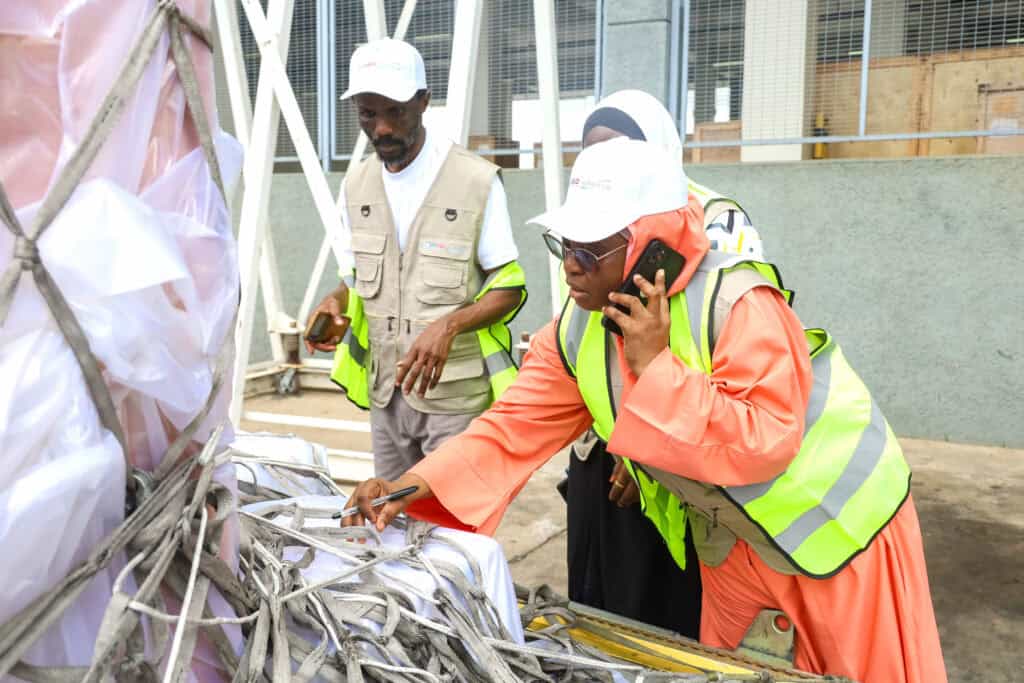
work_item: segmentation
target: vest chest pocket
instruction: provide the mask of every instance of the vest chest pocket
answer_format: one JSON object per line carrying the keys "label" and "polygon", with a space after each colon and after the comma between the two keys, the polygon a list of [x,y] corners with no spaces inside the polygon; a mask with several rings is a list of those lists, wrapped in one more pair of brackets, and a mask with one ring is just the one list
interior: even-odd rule
{"label": "vest chest pocket", "polygon": [[416,297],[422,303],[435,305],[461,304],[467,299],[467,285],[470,263],[473,253],[473,242],[465,239],[425,237],[419,241],[419,257],[420,285],[416,289]]}
{"label": "vest chest pocket", "polygon": [[353,232],[351,239],[356,271],[355,290],[363,299],[370,299],[376,297],[380,289],[383,276],[383,268],[384,252],[387,239],[387,234],[361,233]]}

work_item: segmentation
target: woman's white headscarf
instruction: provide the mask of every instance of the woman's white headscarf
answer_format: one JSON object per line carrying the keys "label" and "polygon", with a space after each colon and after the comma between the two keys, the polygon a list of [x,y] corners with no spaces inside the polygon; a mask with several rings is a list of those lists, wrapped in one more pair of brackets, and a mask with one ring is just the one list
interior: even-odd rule
{"label": "woman's white headscarf", "polygon": [[635,122],[643,134],[646,141],[660,147],[668,154],[682,163],[682,146],[679,134],[671,115],[658,99],[645,91],[631,89],[618,91],[604,98],[597,103],[594,114],[598,114],[601,109],[609,108],[618,110],[625,114]]}
{"label": "woman's white headscarf", "polygon": [[[656,97],[641,90],[630,89],[617,91],[599,101],[584,125],[584,136],[592,126],[605,126],[637,140],[639,132],[647,142],[659,147],[673,158],[682,163],[682,143],[673,117]],[[744,212],[739,212],[738,223],[731,231],[715,223],[708,227],[707,235],[712,242],[712,248],[724,251],[749,255],[760,260],[764,258],[761,237]]]}

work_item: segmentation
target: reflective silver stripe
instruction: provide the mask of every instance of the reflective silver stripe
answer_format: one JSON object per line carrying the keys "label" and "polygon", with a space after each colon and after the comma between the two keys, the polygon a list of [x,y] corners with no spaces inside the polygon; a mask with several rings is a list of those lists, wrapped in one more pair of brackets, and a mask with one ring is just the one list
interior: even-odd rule
{"label": "reflective silver stripe", "polygon": [[495,376],[504,371],[515,366],[511,357],[507,352],[501,350],[484,357],[485,365],[490,376]]}
{"label": "reflective silver stripe", "polygon": [[701,334],[701,321],[703,314],[703,305],[708,273],[701,269],[697,269],[684,291],[691,335],[699,352],[703,352],[704,340]]}
{"label": "reflective silver stripe", "polygon": [[698,269],[698,271],[710,272],[719,269],[727,268],[746,259],[738,255],[714,251],[707,252]]}
{"label": "reflective silver stripe", "polygon": [[621,412],[622,394],[622,390],[624,386],[624,382],[618,359],[617,348],[614,344],[610,343],[606,335],[603,339],[605,350],[605,361],[607,369],[611,402],[613,407],[613,415],[616,416]]}
{"label": "reflective silver stripe", "polygon": [[814,381],[805,416],[805,428],[803,433],[805,437],[820,418],[826,407],[831,381],[831,361],[835,347],[832,346],[811,359],[813,377]]}
{"label": "reflective silver stripe", "polygon": [[358,365],[364,366],[367,353],[366,349],[362,347],[358,340],[352,332],[351,327],[346,332],[341,343],[348,347],[349,354]]}
{"label": "reflective silver stripe", "polygon": [[698,350],[702,353],[706,341],[701,333],[701,327],[704,305],[704,297],[709,275],[713,273],[717,274],[719,270],[741,260],[738,256],[709,250],[705,255],[702,261],[688,283],[684,291],[691,334]]}
{"label": "reflective silver stripe", "polygon": [[871,419],[843,472],[824,497],[821,503],[805,512],[786,529],[773,538],[786,553],[792,555],[801,544],[813,533],[829,521],[837,518],[845,505],[871,475],[881,458],[887,444],[887,432],[885,420],[877,404],[872,399],[871,408]]}
{"label": "reflective silver stripe", "polygon": [[[827,402],[831,377],[831,357],[834,346],[812,359],[813,385],[805,418],[804,437],[823,414]],[[727,488],[728,495],[739,504],[744,506],[766,494],[779,478],[779,476],[768,481],[747,485]]]}
{"label": "reflective silver stripe", "polygon": [[567,358],[575,373],[579,353],[591,312],[582,309],[574,305],[570,317],[566,334],[565,350]]}

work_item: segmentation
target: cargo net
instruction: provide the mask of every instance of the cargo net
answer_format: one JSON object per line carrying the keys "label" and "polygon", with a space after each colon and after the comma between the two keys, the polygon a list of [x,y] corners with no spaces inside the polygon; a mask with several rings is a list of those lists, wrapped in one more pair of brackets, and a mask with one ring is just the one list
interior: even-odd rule
{"label": "cargo net", "polygon": [[[371,527],[340,528],[332,517],[347,501],[330,477],[325,455],[297,456],[284,437],[269,437],[269,453],[246,452],[233,448],[216,453],[214,437],[199,455],[182,461],[152,490],[136,493],[141,503],[111,539],[52,593],[42,598],[3,628],[4,670],[28,681],[185,680],[200,639],[217,655],[221,669],[237,681],[323,681],[346,683],[369,681],[688,681],[779,681],[830,680],[776,670],[749,668],[746,673],[656,671],[612,657],[573,638],[578,619],[565,602],[545,590],[522,592],[521,626],[535,629],[517,633],[483,586],[491,584],[472,544],[494,541],[400,517],[386,540]],[[54,669],[11,663],[11,657],[73,599],[74,587],[122,551],[127,556],[97,638],[93,660],[89,667]],[[220,558],[217,540],[224,525],[237,513],[241,523],[237,571]],[[239,499],[212,480],[213,470],[233,462],[239,474]],[[210,599],[214,588],[236,616],[216,617]],[[691,645],[706,669],[718,653],[733,666],[727,654]],[[622,640],[622,630],[604,629],[604,638]],[[241,437],[239,444],[250,445],[259,437]],[[634,648],[644,641],[627,635]]]}
{"label": "cargo net", "polygon": [[[806,680],[771,671],[675,673],[658,672],[616,659],[572,639],[573,616],[559,601],[529,599],[521,618],[532,625],[543,616],[548,622],[523,638],[521,624],[503,619],[486,589],[477,558],[462,545],[469,537],[402,518],[398,542],[387,542],[370,527],[340,529],[330,516],[346,501],[330,477],[325,459],[292,457],[284,453],[256,455],[220,447],[221,429],[213,430],[200,451],[193,442],[220,391],[231,350],[227,341],[214,362],[212,388],[204,406],[176,436],[153,473],[129,468],[128,515],[89,555],[86,560],[0,626],[0,677],[43,682],[85,681],[284,680],[358,683],[362,681],[655,681],[763,681]],[[165,34],[212,180],[224,198],[221,174],[185,34],[191,34],[211,48],[211,35],[169,0],[159,0],[89,129],[27,226],[23,226],[0,185],[0,220],[14,236],[13,258],[0,279],[0,327],[10,313],[17,288],[30,275],[79,365],[100,422],[127,452],[124,433],[100,365],[82,328],[39,255],[38,241],[70,199],[98,154]],[[26,653],[81,596],[95,575],[112,567],[117,573],[88,665],[36,666],[25,661]],[[233,465],[239,473],[239,497],[214,479],[215,468]]]}

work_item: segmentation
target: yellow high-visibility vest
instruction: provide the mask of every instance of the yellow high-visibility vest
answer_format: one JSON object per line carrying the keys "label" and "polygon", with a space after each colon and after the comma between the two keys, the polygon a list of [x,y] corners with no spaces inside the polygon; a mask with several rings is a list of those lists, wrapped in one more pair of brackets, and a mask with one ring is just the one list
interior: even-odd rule
{"label": "yellow high-visibility vest", "polygon": [[[803,575],[824,579],[841,570],[851,559],[864,550],[893,517],[909,494],[910,471],[896,438],[869,391],[846,360],[840,348],[824,330],[806,330],[814,379],[800,451],[784,472],[772,480],[744,486],[717,486],[722,495],[738,507]],[[710,326],[716,295],[725,279],[742,272],[745,278],[754,275],[789,297],[774,266],[710,251],[684,291],[670,298],[670,350],[689,367],[710,374],[713,339]],[[608,334],[600,324],[601,313],[582,310],[569,300],[558,323],[558,347],[568,371],[576,377],[581,395],[594,419],[594,430],[606,441],[612,436],[619,397],[608,378]],[[626,460],[628,466],[640,489],[645,513],[659,529],[679,566],[685,566],[685,511],[677,498]]]}

